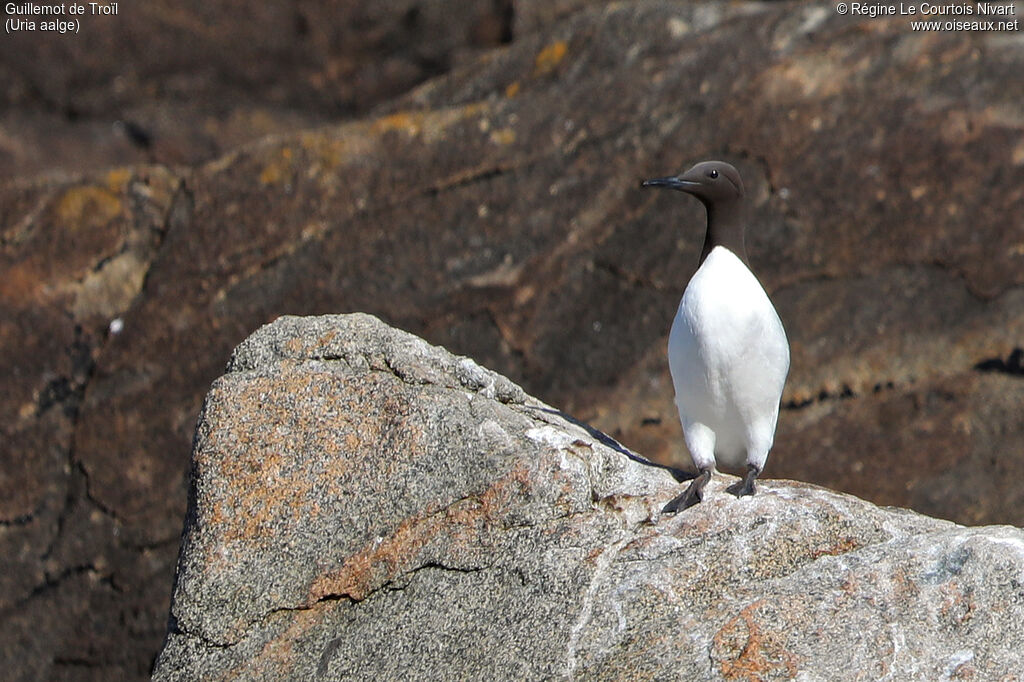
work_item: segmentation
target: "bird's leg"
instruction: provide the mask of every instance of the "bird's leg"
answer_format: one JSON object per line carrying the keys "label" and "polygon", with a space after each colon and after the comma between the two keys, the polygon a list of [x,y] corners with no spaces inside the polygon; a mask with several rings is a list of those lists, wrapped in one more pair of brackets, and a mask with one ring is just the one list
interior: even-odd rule
{"label": "bird's leg", "polygon": [[742,483],[737,483],[729,487],[727,490],[739,497],[747,495],[753,495],[755,491],[755,481],[762,470],[754,464],[748,464],[748,470]]}
{"label": "bird's leg", "polygon": [[672,500],[662,509],[662,513],[672,513],[684,510],[702,501],[703,497],[703,490],[706,484],[710,481],[711,475],[711,469],[702,469],[697,477],[693,479],[688,487],[683,493]]}

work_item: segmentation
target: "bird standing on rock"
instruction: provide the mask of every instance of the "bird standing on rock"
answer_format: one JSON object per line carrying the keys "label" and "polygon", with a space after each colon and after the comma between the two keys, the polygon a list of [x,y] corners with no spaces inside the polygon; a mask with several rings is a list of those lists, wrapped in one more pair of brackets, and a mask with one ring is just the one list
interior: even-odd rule
{"label": "bird standing on rock", "polygon": [[719,161],[706,161],[677,176],[645,180],[641,186],[675,189],[692,195],[701,201],[707,212],[707,228],[699,268],[687,285],[672,325],[668,346],[668,357],[684,439],[699,473],[684,492],[666,505],[663,512],[680,511],[700,502],[717,463],[738,467],[745,461],[748,469],[744,480],[729,489],[738,496],[754,494],[756,478],[762,471],[773,442],[783,389],[790,365],[790,352],[783,325],[764,289],[751,271],[745,249],[744,190],[740,175],[732,165]]}

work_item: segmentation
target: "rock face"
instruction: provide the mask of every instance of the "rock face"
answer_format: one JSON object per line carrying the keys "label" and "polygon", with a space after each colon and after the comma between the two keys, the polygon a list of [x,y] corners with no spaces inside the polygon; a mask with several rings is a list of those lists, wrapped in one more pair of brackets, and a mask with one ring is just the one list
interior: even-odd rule
{"label": "rock face", "polygon": [[81,15],[81,28],[75,38],[37,31],[14,31],[0,46],[0,177],[47,170],[76,171],[129,163],[197,164],[265,135],[301,129],[362,113],[488,48],[510,41],[513,29],[511,0],[462,0],[456,13],[446,0],[397,0],[385,3],[311,0],[273,5],[245,0],[215,5],[197,0],[154,0],[138,7],[121,6],[117,16]]}
{"label": "rock face", "polygon": [[155,680],[280,679],[836,679],[863,680],[1012,679],[1024,666],[1024,531],[1009,527],[964,527],[800,483],[765,480],[754,497],[738,499],[725,492],[726,476],[717,476],[703,503],[676,516],[659,517],[658,509],[679,490],[671,471],[644,461],[599,432],[536,400],[504,377],[363,314],[309,318],[283,317],[242,342],[206,398],[195,440],[189,508],[173,599],[168,637],[155,669]]}
{"label": "rock face", "polygon": [[[793,345],[793,368],[767,476],[802,480],[962,523],[1024,523],[1024,367],[1024,230],[1019,209],[1024,199],[1024,55],[1017,33],[910,31],[905,18],[842,17],[814,3],[534,0],[469,3],[464,14],[437,0],[217,4],[155,0],[109,20],[98,20],[74,40],[44,41],[29,33],[0,43],[0,176],[19,176],[0,184],[0,596],[0,660],[12,661],[11,678],[143,679],[161,640],[186,497],[188,453],[203,396],[235,346],[253,330],[283,314],[308,315],[363,310],[495,369],[530,391],[663,464],[686,465],[664,354],[671,316],[699,254],[703,216],[696,202],[636,190],[638,178],[677,170],[700,158],[721,157],[741,168],[752,202],[751,259],[783,318]],[[136,138],[113,122],[138,123]]]}

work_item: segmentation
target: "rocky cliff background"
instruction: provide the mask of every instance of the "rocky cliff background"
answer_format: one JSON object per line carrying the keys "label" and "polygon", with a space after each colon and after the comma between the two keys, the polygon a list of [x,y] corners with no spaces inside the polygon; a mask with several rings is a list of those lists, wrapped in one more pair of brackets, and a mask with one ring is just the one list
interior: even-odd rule
{"label": "rocky cliff background", "polygon": [[382,3],[149,3],[85,21],[78,36],[11,35],[0,44],[0,465],[0,646],[15,679],[146,678],[163,636],[186,499],[188,455],[201,400],[235,346],[255,328],[281,315],[366,311],[504,373],[530,392],[661,462],[685,463],[663,352],[672,313],[701,247],[701,208],[683,198],[637,191],[638,178],[678,171],[696,159],[722,157],[740,168],[753,203],[749,248],[753,266],[778,307],[792,342],[793,366],[767,477],[795,478],[962,523],[1024,523],[1024,217],[1024,40],[1019,32],[913,32],[905,18],[842,17],[820,3],[433,1]]}

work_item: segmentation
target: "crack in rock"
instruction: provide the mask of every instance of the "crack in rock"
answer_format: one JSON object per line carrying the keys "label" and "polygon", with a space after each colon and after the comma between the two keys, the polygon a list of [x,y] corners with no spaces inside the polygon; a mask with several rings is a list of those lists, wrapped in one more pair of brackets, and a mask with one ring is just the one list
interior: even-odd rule
{"label": "crack in rock", "polygon": [[1006,359],[997,357],[984,359],[978,362],[974,366],[975,370],[983,372],[989,372],[1006,374],[1012,376],[1024,376],[1024,348],[1018,347],[1013,349]]}

